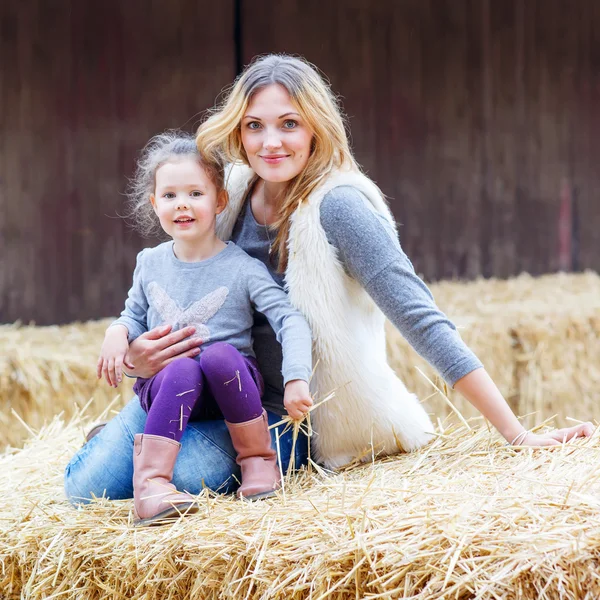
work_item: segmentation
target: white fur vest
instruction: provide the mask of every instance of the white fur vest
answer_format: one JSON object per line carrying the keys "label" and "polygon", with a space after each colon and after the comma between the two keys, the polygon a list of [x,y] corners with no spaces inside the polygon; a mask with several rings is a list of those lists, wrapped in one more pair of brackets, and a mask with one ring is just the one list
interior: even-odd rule
{"label": "white fur vest", "polygon": [[[430,441],[433,425],[415,395],[409,392],[387,363],[383,314],[360,284],[346,274],[336,255],[337,251],[328,241],[320,221],[320,203],[329,191],[340,185],[351,185],[363,193],[379,212],[395,225],[388,207],[377,188],[369,178],[358,172],[334,172],[292,215],[288,241],[289,257],[285,280],[290,301],[307,319],[313,334],[313,362],[317,365],[311,384],[311,392],[322,397],[335,389],[335,396],[312,412],[314,434],[311,447],[316,459],[330,469],[349,463],[358,456],[368,461],[372,456],[414,450]],[[254,175],[248,167],[234,164],[226,178],[230,204],[217,219],[217,233],[221,239],[229,239]]]}

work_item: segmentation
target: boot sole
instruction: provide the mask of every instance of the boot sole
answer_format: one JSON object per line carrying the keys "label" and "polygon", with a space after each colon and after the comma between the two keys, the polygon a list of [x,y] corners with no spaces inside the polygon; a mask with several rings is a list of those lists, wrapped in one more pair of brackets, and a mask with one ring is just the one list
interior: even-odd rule
{"label": "boot sole", "polygon": [[246,496],[241,495],[237,497],[243,500],[250,502],[252,501],[265,499],[275,497],[276,495],[276,490],[269,490],[271,491],[262,492]]}
{"label": "boot sole", "polygon": [[199,507],[194,501],[189,503],[185,503],[177,504],[177,507],[171,507],[162,511],[156,515],[142,519],[138,519],[134,520],[133,525],[134,527],[157,526],[163,525],[177,520],[181,517],[196,513],[198,512]]}

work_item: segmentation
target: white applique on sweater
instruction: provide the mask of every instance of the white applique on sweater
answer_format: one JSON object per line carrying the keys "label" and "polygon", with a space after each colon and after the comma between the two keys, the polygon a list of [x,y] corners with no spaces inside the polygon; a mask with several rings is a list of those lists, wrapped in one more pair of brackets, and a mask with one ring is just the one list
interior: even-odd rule
{"label": "white applique on sweater", "polygon": [[229,292],[227,287],[222,286],[211,292],[185,309],[181,308],[176,301],[172,299],[162,287],[155,282],[151,282],[148,287],[148,294],[150,303],[160,314],[163,324],[171,324],[174,330],[190,326],[195,327],[196,331],[195,335],[200,338],[206,343],[210,340],[210,330],[206,324],[208,320],[214,316],[223,305]]}

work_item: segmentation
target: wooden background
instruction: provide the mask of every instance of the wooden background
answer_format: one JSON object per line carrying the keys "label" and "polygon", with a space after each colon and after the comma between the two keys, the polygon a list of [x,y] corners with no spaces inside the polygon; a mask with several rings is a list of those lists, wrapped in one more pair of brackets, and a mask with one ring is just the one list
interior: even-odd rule
{"label": "wooden background", "polygon": [[224,0],[218,3],[201,0],[4,0],[0,5],[0,322],[29,321],[46,324],[114,315],[121,311],[138,249],[154,242],[139,239],[119,218],[127,176],[132,173],[136,154],[152,134],[175,126],[194,131],[202,112],[255,54],[285,51],[304,55],[326,73],[348,112],[356,157],[389,197],[400,228],[401,241],[419,273],[430,280],[453,277],[498,276],[591,268],[600,270],[599,234],[600,80],[600,3],[595,0],[284,0]]}

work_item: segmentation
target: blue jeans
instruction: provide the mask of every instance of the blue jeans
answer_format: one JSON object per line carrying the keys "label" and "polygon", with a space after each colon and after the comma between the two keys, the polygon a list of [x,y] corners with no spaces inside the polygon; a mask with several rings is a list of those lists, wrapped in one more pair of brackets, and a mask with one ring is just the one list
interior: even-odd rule
{"label": "blue jeans", "polygon": [[[134,397],[102,430],[76,453],[65,469],[65,488],[66,496],[72,504],[88,503],[93,496],[114,499],[133,498],[133,443],[135,434],[143,432],[147,416],[140,406],[138,398]],[[231,493],[237,489],[241,475],[235,460],[236,454],[223,419],[189,422],[181,441],[182,446],[174,469],[173,483],[178,489],[197,494],[205,487],[220,493]],[[279,447],[282,470],[286,473],[292,450],[292,432],[288,431],[282,436],[283,426],[279,426]],[[295,464],[297,468],[307,463],[308,447],[308,438],[300,433],[295,446]],[[281,416],[268,412],[269,423],[274,424],[281,420]],[[275,429],[271,429],[272,445],[276,450]]]}

